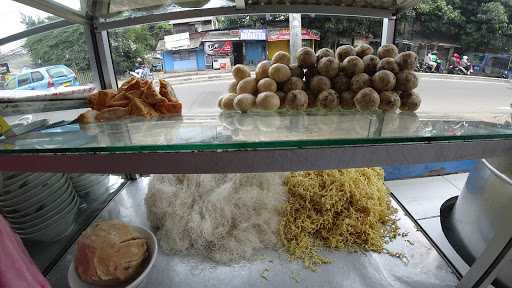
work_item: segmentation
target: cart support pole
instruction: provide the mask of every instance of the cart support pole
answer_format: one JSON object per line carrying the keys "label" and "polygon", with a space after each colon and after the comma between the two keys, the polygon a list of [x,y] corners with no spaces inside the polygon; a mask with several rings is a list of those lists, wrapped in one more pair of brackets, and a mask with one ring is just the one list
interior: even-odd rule
{"label": "cart support pole", "polygon": [[458,284],[456,288],[487,288],[496,277],[505,263],[509,261],[506,260],[511,257],[510,252],[512,248],[512,229],[507,229],[510,231],[498,231],[482,253],[476,260]]}
{"label": "cart support pole", "polygon": [[297,52],[302,46],[302,31],[301,18],[301,14],[294,13],[290,13],[292,14],[289,14],[290,42],[290,50],[291,62],[292,64],[296,64],[296,58]]}
{"label": "cart support pole", "polygon": [[393,44],[394,42],[395,26],[396,22],[396,18],[397,17],[393,16],[388,18],[383,18],[383,29],[382,34],[381,45],[388,44]]}

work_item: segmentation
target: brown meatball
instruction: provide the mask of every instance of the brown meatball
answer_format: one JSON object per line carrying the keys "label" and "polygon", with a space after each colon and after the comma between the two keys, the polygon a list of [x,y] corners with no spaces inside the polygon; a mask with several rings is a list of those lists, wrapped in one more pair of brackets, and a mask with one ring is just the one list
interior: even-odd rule
{"label": "brown meatball", "polygon": [[256,68],[255,75],[256,73],[256,78],[258,81],[264,78],[270,77],[269,76],[268,71],[270,67],[272,64],[272,62],[268,60],[267,60],[259,63]]}
{"label": "brown meatball", "polygon": [[399,54],[396,58],[396,61],[401,71],[402,70],[413,70],[416,68],[417,60],[417,54],[411,51],[406,51],[408,52],[403,52]]}
{"label": "brown meatball", "polygon": [[347,58],[350,56],[356,56],[356,52],[354,48],[350,45],[345,45],[338,47],[336,50],[335,55],[338,61],[341,63]]}
{"label": "brown meatball", "polygon": [[229,93],[237,93],[237,87],[239,82],[235,80],[231,82],[229,87],[228,90]]}
{"label": "brown meatball", "polygon": [[354,99],[355,104],[358,110],[363,112],[368,111],[372,111],[376,110],[379,106],[380,102],[380,97],[379,95],[374,89],[370,88],[365,88],[357,93],[356,97]]}
{"label": "brown meatball", "polygon": [[348,77],[352,77],[357,74],[365,72],[364,71],[364,67],[365,67],[363,62],[362,59],[356,56],[349,56],[344,60],[341,68],[342,68],[343,75],[344,74]]}
{"label": "brown meatball", "polygon": [[396,46],[392,44],[384,44],[378,49],[377,54],[380,59],[389,58],[394,58],[398,56],[398,50]]}
{"label": "brown meatball", "polygon": [[378,91],[390,91],[394,89],[396,84],[396,79],[395,75],[391,72],[387,70],[382,70],[380,71],[379,71],[374,75],[372,79],[373,87]]}
{"label": "brown meatball", "polygon": [[341,73],[336,77],[331,80],[333,89],[339,94],[350,89],[351,87],[351,79],[345,76],[345,75]]}
{"label": "brown meatball", "polygon": [[399,68],[394,58],[383,58],[379,63],[377,67],[378,72],[379,71],[383,70],[387,70],[395,74],[398,74],[399,72]]}
{"label": "brown meatball", "polygon": [[286,108],[291,109],[289,110],[303,111],[307,109],[308,105],[308,96],[306,92],[302,90],[294,90],[292,91],[291,91],[287,94],[285,104]]}
{"label": "brown meatball", "polygon": [[289,65],[290,65],[291,60],[290,55],[286,52],[282,51],[278,51],[272,58],[272,64],[275,64],[280,63],[288,66]]}
{"label": "brown meatball", "polygon": [[304,71],[298,64],[294,64],[289,66],[291,73],[292,77],[296,77],[302,79],[304,78]]}
{"label": "brown meatball", "polygon": [[316,60],[317,60],[315,52],[310,48],[308,47],[303,47],[297,51],[297,64],[303,68],[307,68],[312,67],[316,65]]}
{"label": "brown meatball", "polygon": [[245,78],[238,83],[237,88],[237,94],[242,94],[246,93],[253,94],[257,94],[257,82],[255,78]]}
{"label": "brown meatball", "polygon": [[367,44],[361,44],[357,46],[355,50],[356,50],[356,56],[358,56],[360,58],[364,58],[365,56],[373,54],[374,50],[372,47]]}
{"label": "brown meatball", "polygon": [[232,74],[234,78],[236,81],[240,81],[251,76],[250,71],[248,67],[240,64],[236,64],[232,69]]}
{"label": "brown meatball", "polygon": [[273,111],[277,110],[280,106],[280,100],[278,95],[272,92],[264,92],[257,95],[256,100],[256,108],[266,111]]}
{"label": "brown meatball", "polygon": [[311,80],[310,87],[311,92],[317,95],[322,92],[331,88],[331,84],[330,79],[324,76],[318,75]]}
{"label": "brown meatball", "polygon": [[331,110],[336,109],[339,105],[339,96],[337,92],[331,89],[329,89],[324,91],[319,94],[316,100],[316,106],[322,108]]}
{"label": "brown meatball", "polygon": [[315,76],[319,75],[318,69],[314,66],[306,69],[304,75],[305,73],[305,78],[306,82],[308,82],[312,80]]}
{"label": "brown meatball", "polygon": [[318,63],[318,72],[322,75],[329,78],[334,78],[338,73],[340,69],[340,64],[338,60],[337,60],[333,57],[323,57]]}
{"label": "brown meatball", "polygon": [[273,80],[269,78],[264,78],[260,80],[259,80],[257,84],[257,87],[258,93],[267,92],[276,92],[277,90],[277,83]]}
{"label": "brown meatball", "polygon": [[286,93],[282,91],[278,91],[276,92],[275,92],[278,96],[280,100],[280,108],[284,107],[287,93]]}
{"label": "brown meatball", "polygon": [[396,92],[392,91],[385,91],[380,93],[380,100],[379,109],[380,109],[385,112],[393,112],[397,110],[400,106],[401,100],[400,102],[400,98]]}
{"label": "brown meatball", "polygon": [[356,92],[356,93],[363,89],[371,86],[371,82],[372,82],[371,78],[368,74],[364,73],[358,73],[360,74],[356,74],[351,80],[351,87],[352,91]]}
{"label": "brown meatball", "polygon": [[289,93],[290,91],[297,90],[303,90],[304,88],[304,83],[302,79],[295,77],[291,77],[288,81],[284,83],[282,90],[283,91],[286,93]]}
{"label": "brown meatball", "polygon": [[334,53],[331,49],[327,48],[323,48],[319,50],[318,50],[316,54],[317,60],[317,62],[321,60],[322,58],[329,57],[333,57],[334,59],[335,55]]}
{"label": "brown meatball", "polygon": [[284,82],[288,80],[291,76],[291,72],[288,66],[280,63],[276,63],[278,64],[273,64],[269,69],[269,77],[275,81],[279,83],[280,82]]}
{"label": "brown meatball", "polygon": [[418,86],[418,79],[415,73],[411,71],[405,70],[404,70],[397,75],[396,84],[396,89],[402,91],[411,91],[417,88]]}
{"label": "brown meatball", "polygon": [[365,67],[364,69],[365,73],[371,76],[372,76],[377,72],[377,68],[379,64],[380,60],[377,56],[373,55],[367,55],[362,59]]}
{"label": "brown meatball", "polygon": [[419,95],[416,92],[412,91],[406,91],[401,93],[400,94],[400,99],[401,101],[400,110],[406,112],[413,112],[418,110],[421,104],[421,99]]}
{"label": "brown meatball", "polygon": [[256,98],[254,95],[250,94],[239,94],[234,100],[233,105],[234,109],[243,113],[245,113],[252,109],[255,106],[256,102]]}
{"label": "brown meatball", "polygon": [[355,108],[355,106],[354,99],[356,95],[353,91],[349,90],[347,90],[340,94],[340,104],[341,108],[347,110],[351,110]]}

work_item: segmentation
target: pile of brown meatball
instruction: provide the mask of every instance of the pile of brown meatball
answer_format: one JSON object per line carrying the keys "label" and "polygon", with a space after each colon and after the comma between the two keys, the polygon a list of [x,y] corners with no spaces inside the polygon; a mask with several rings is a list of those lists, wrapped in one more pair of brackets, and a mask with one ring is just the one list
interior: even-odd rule
{"label": "pile of brown meatball", "polygon": [[229,93],[219,98],[218,104],[219,108],[225,111],[234,110],[244,112],[255,110],[262,111],[274,111],[280,109],[286,109],[296,111],[304,111],[309,108],[320,108],[328,110],[355,110],[369,112],[380,110],[384,112],[407,111],[416,111],[421,103],[421,98],[414,90],[418,85],[418,79],[414,71],[417,61],[417,55],[413,52],[398,53],[397,47],[391,44],[386,44],[380,47],[375,56],[373,47],[363,43],[355,48],[349,45],[339,47],[335,52],[327,48],[322,48],[315,53],[311,48],[303,47],[297,52],[297,64],[291,65],[290,54],[281,51],[275,54],[271,61],[260,62],[257,66],[255,76],[251,77],[250,69],[243,65],[236,65],[232,70],[234,79],[229,88]]}

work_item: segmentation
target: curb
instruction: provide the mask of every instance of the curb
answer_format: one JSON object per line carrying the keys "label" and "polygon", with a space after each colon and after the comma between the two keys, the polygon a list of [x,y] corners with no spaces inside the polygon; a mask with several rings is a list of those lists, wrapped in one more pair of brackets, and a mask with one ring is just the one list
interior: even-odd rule
{"label": "curb", "polygon": [[495,82],[510,83],[511,80],[507,79],[488,77],[477,76],[463,75],[442,74],[436,73],[424,73],[416,72],[417,75],[421,78],[437,79],[454,80],[478,81],[485,82]]}

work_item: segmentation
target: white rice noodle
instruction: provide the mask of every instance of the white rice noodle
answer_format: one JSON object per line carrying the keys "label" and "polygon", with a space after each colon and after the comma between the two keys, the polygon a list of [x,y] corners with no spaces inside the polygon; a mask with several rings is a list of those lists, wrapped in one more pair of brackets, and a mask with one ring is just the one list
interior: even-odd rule
{"label": "white rice noodle", "polygon": [[250,259],[256,249],[276,247],[280,244],[277,238],[281,216],[281,210],[286,200],[286,189],[283,185],[284,173],[260,173],[256,174],[222,174],[200,175],[154,175],[150,181],[149,188],[145,201],[148,219],[152,226],[159,230],[157,234],[161,245],[169,253],[197,253],[205,256],[216,262],[228,264]]}

